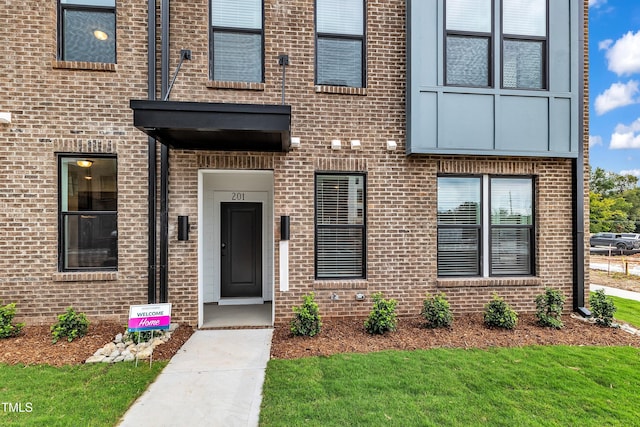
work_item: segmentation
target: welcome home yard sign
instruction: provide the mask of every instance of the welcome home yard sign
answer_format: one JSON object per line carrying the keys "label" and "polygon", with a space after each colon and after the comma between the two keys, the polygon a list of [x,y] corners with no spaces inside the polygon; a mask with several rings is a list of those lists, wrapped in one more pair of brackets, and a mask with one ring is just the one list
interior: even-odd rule
{"label": "welcome home yard sign", "polygon": [[128,326],[128,332],[134,332],[160,330],[168,330],[170,326],[171,316],[171,303],[165,303],[163,304],[135,305],[130,307]]}

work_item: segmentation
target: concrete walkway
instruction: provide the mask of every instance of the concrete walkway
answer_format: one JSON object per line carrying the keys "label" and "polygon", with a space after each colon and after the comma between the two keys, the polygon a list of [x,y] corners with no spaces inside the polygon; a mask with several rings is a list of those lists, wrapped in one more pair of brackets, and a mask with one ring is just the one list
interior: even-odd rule
{"label": "concrete walkway", "polygon": [[618,297],[631,300],[640,301],[640,293],[638,292],[629,291],[610,287],[595,284],[591,284],[589,289],[593,292],[598,290],[603,289],[606,295]]}
{"label": "concrete walkway", "polygon": [[125,414],[119,426],[124,427],[154,426],[159,427],[189,426],[193,427],[204,426],[244,427],[258,425],[265,369],[270,356],[272,329],[246,329],[242,330],[197,330],[184,345],[150,386]]}

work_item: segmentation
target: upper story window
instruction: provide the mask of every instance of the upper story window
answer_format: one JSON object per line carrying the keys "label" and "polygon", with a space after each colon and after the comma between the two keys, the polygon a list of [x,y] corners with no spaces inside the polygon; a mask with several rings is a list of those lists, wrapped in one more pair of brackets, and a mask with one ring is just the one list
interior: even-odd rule
{"label": "upper story window", "polygon": [[316,187],[315,191],[316,205],[315,209],[316,239],[315,263],[317,279],[348,279],[365,278],[366,227],[365,198],[365,176],[361,174],[336,173],[336,174],[323,173],[316,175]]}
{"label": "upper story window", "polygon": [[502,57],[503,67],[502,84],[504,88],[537,89],[546,89],[546,71],[547,9],[547,0],[503,0],[502,29]]}
{"label": "upper story window", "polygon": [[492,177],[486,176],[438,177],[438,273],[439,277],[462,276],[483,276],[530,275],[534,274],[533,178],[527,177]]}
{"label": "upper story window", "polygon": [[492,73],[491,63],[493,39],[492,35],[493,27],[493,15],[492,0],[446,0],[445,74],[445,81],[447,85],[486,87],[492,85]]}
{"label": "upper story window", "polygon": [[109,63],[116,63],[116,21],[115,0],[59,0],[58,23],[58,58],[63,61],[75,61]]}
{"label": "upper story window", "polygon": [[263,82],[263,0],[211,0],[211,26],[210,54],[211,62],[210,71],[212,80],[221,81],[246,82]]}
{"label": "upper story window", "polygon": [[503,0],[494,2],[494,0],[446,0],[445,21],[445,84],[449,85],[479,87],[491,87],[495,86],[493,69],[495,37],[495,15],[501,16],[500,22],[501,34],[498,39],[501,43],[501,53],[499,58],[502,88],[515,89],[546,89],[547,21],[547,0]]}
{"label": "upper story window", "polygon": [[115,157],[61,157],[59,163],[59,271],[115,270],[118,265],[117,191],[117,166]]}
{"label": "upper story window", "polygon": [[316,84],[323,85],[355,87],[359,88],[364,87],[365,75],[365,0],[316,0]]}

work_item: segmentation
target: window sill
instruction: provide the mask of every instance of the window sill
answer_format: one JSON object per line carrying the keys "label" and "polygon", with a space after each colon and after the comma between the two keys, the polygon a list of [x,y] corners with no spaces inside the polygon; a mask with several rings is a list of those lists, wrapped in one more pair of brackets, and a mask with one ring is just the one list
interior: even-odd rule
{"label": "window sill", "polygon": [[318,93],[339,94],[361,96],[366,96],[367,92],[366,88],[348,87],[341,86],[337,86],[315,85],[315,92]]}
{"label": "window sill", "polygon": [[240,82],[218,81],[209,81],[206,83],[206,87],[212,89],[228,89],[243,90],[264,91],[265,87],[265,83],[251,82]]}
{"label": "window sill", "polygon": [[60,272],[54,273],[52,278],[54,282],[77,282],[84,281],[82,282],[91,281],[114,281],[118,280],[118,271],[101,271],[99,272]]}
{"label": "window sill", "polygon": [[368,281],[364,279],[340,280],[333,279],[325,281],[316,280],[313,285],[314,290],[348,290],[353,289],[360,290],[364,290],[368,289]]}
{"label": "window sill", "polygon": [[100,71],[113,72],[117,71],[116,64],[112,63],[98,63],[94,62],[72,61],[61,61],[57,60],[52,62],[52,68],[57,69],[68,69],[79,70]]}
{"label": "window sill", "polygon": [[513,277],[503,277],[473,278],[475,277],[467,278],[458,277],[454,278],[436,278],[436,286],[439,288],[463,288],[486,287],[515,287],[542,286],[541,278],[532,276],[522,277],[516,276],[518,277],[511,276]]}

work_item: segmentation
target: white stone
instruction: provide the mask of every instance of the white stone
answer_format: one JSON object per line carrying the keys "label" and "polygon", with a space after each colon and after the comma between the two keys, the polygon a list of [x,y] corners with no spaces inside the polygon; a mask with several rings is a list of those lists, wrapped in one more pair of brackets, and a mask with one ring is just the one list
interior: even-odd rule
{"label": "white stone", "polygon": [[93,355],[86,360],[85,363],[97,363],[102,362],[105,357],[102,355]]}
{"label": "white stone", "polygon": [[119,356],[121,353],[118,349],[114,349],[109,355],[108,357],[113,359]]}
{"label": "white stone", "polygon": [[124,361],[125,357],[126,356],[120,355],[114,359],[113,360],[114,364],[116,362],[119,362]]}
{"label": "white stone", "polygon": [[127,362],[135,360],[135,356],[132,354],[130,353],[125,356],[124,357],[123,361]]}
{"label": "white stone", "polygon": [[123,336],[123,335],[124,334],[121,333],[117,334],[114,341],[116,342],[114,343],[118,343],[122,342]]}

